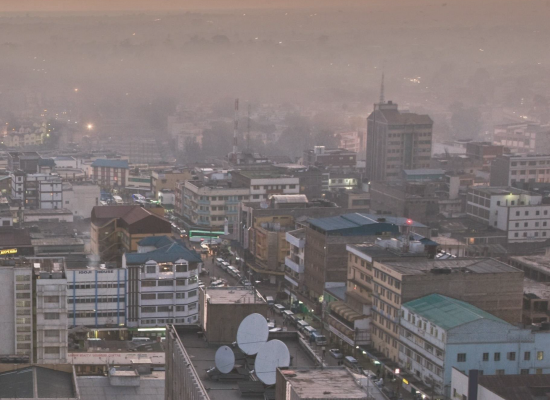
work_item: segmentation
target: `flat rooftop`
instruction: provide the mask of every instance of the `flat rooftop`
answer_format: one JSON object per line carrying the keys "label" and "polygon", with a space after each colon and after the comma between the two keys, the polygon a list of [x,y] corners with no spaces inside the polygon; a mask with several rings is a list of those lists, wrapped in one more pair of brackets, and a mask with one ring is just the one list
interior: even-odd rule
{"label": "flat rooftop", "polygon": [[84,245],[84,241],[82,239],[71,237],[65,236],[67,237],[52,237],[31,239],[32,246],[53,246],[74,245]]}
{"label": "flat rooftop", "polygon": [[293,176],[287,173],[280,172],[276,170],[241,170],[232,173],[235,174],[239,174],[250,179],[262,179],[283,178],[293,178]]}
{"label": "flat rooftop", "polygon": [[72,215],[72,213],[70,210],[66,209],[31,209],[23,211],[25,216],[40,215],[63,215],[68,214]]}
{"label": "flat rooftop", "polygon": [[140,375],[140,385],[135,387],[129,386],[111,386],[110,382],[108,377],[98,376],[78,376],[77,380],[80,396],[80,400],[122,400],[126,399],[137,400],[164,400],[165,386],[165,371],[153,371],[151,375]]}
{"label": "flat rooftop", "polygon": [[[179,337],[193,364],[211,400],[243,400],[238,389],[238,382],[216,381],[209,379],[205,370],[215,366],[215,354],[219,346],[210,345],[201,338],[194,332],[178,330]],[[298,332],[288,333],[294,338],[281,338],[270,335],[269,339],[273,339],[277,338],[285,343],[289,350],[291,357],[291,366],[296,367],[305,367],[309,368],[314,367],[315,363],[302,349],[298,342]],[[236,365],[243,365],[244,360],[240,359],[238,347],[235,352],[237,357]],[[263,399],[263,397],[248,397],[254,399]]]}
{"label": "flat rooftop", "polygon": [[504,187],[481,187],[475,186],[477,187],[473,187],[468,191],[476,191],[484,193],[490,195],[502,195],[511,194],[515,195],[528,194],[532,194],[529,191],[516,188],[503,186]]}
{"label": "flat rooftop", "polygon": [[359,385],[352,374],[347,368],[343,367],[323,368],[299,368],[284,370],[281,371],[287,381],[290,385],[291,391],[297,394],[298,398],[303,399],[367,399],[367,394]]}
{"label": "flat rooftop", "polygon": [[539,282],[528,278],[524,278],[524,294],[532,294],[536,296],[541,299],[550,299],[550,286],[542,282]]}
{"label": "flat rooftop", "polygon": [[540,271],[546,273],[550,273],[550,257],[543,255],[535,255],[531,256],[519,256],[511,257],[511,259],[517,262],[524,264],[529,267]]}
{"label": "flat rooftop", "polygon": [[266,303],[265,299],[254,290],[247,287],[241,286],[243,287],[209,287],[206,289],[206,293],[209,298],[209,304],[231,304],[240,303],[244,304],[255,303]]}
{"label": "flat rooftop", "polygon": [[497,260],[489,258],[467,258],[444,260],[421,259],[415,258],[404,258],[406,259],[395,260],[383,262],[384,265],[404,275],[421,275],[433,273],[432,270],[436,269],[440,270],[445,269],[449,269],[453,272],[464,272],[480,274],[509,273],[523,273],[520,270]]}

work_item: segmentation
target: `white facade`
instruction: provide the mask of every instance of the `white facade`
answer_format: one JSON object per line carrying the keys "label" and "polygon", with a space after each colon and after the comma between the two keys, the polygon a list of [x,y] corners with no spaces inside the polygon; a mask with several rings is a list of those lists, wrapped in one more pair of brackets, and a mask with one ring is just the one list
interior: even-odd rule
{"label": "white facade", "polygon": [[158,263],[153,260],[149,260],[140,268],[139,279],[139,308],[138,323],[129,322],[128,327],[147,327],[162,326],[168,323],[177,325],[198,323],[198,275],[200,266],[193,266],[183,259],[179,259],[173,263]]}
{"label": "white facade", "polygon": [[76,184],[64,183],[63,188],[63,207],[71,211],[75,217],[84,218],[90,218],[93,207],[99,204],[100,194],[100,187],[97,185],[89,183],[83,184]]}
{"label": "white facade", "polygon": [[59,209],[63,207],[63,199],[62,180],[60,176],[40,173],[34,174],[26,174],[12,173],[11,195],[12,199],[17,199],[22,201],[24,207],[34,209]]}
{"label": "white facade", "polygon": [[[452,370],[451,397],[453,399],[463,399],[467,398],[468,394],[469,381],[469,377],[454,367]],[[481,385],[478,385],[477,400],[507,400]]]}
{"label": "white facade", "polygon": [[258,179],[254,178],[250,180],[250,197],[249,201],[254,202],[258,202],[268,200],[271,194],[282,194],[286,195],[293,194],[300,194],[300,186],[298,177],[283,177],[281,178],[264,178]]}
{"label": "white facade", "polygon": [[66,271],[67,279],[67,289],[68,325],[72,327],[78,326],[97,327],[111,327],[118,328],[126,325],[126,289],[127,269],[103,269],[97,268],[95,269],[70,270]]}
{"label": "white facade", "polygon": [[40,273],[40,279],[36,279],[36,362],[46,364],[58,364],[67,362],[68,340],[67,307],[66,292],[67,282],[60,268],[59,271],[51,273],[43,272]]}
{"label": "white facade", "polygon": [[304,258],[305,240],[305,229],[300,229],[295,231],[286,232],[286,240],[289,244],[290,250],[289,255],[285,259],[285,279],[293,286],[293,290],[297,291],[301,282],[303,281],[305,266]]}
{"label": "white facade", "polygon": [[238,218],[238,208],[241,201],[248,201],[250,197],[250,188],[232,188],[225,186],[204,186],[196,182],[188,181],[184,184],[182,200],[183,215],[193,223],[197,225],[217,227],[222,230],[226,219],[231,223],[236,222]]}
{"label": "white facade", "polygon": [[171,191],[159,191],[157,197],[163,206],[164,205],[174,205],[175,203],[175,193]]}

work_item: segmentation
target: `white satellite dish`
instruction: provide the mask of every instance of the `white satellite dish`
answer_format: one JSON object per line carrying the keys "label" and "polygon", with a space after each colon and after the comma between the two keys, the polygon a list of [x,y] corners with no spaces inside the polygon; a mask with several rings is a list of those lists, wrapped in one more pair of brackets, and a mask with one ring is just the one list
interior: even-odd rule
{"label": "white satellite dish", "polygon": [[215,358],[215,364],[217,369],[222,373],[228,373],[232,371],[234,367],[235,363],[235,356],[231,348],[227,346],[222,346],[216,351]]}
{"label": "white satellite dish", "polygon": [[253,313],[244,318],[239,327],[237,333],[237,343],[242,352],[250,356],[256,354],[259,350],[267,341],[269,333],[268,325],[265,317],[257,313]]}
{"label": "white satellite dish", "polygon": [[288,367],[290,364],[290,354],[286,345],[281,340],[271,340],[264,344],[259,351],[256,357],[255,364],[255,372],[258,379],[267,385],[274,385],[276,382],[276,369],[279,367]]}

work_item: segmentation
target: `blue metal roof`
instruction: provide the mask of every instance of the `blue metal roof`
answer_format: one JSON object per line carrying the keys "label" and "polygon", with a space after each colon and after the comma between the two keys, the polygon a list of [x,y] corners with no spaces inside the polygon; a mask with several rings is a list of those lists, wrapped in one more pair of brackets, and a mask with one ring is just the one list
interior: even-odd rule
{"label": "blue metal roof", "polygon": [[378,215],[355,213],[351,213],[333,217],[311,219],[307,221],[312,225],[317,227],[325,231],[333,231],[358,228],[378,224],[383,224],[401,226],[421,227],[425,228],[427,226],[403,217],[398,217]]}
{"label": "blue metal roof", "polygon": [[165,235],[161,235],[163,236],[152,236],[144,238],[138,242],[139,247],[140,246],[153,246],[157,248],[163,247],[168,245],[174,243],[174,240]]}
{"label": "blue metal roof", "polygon": [[145,263],[150,260],[158,262],[174,262],[180,259],[183,259],[189,262],[202,262],[200,255],[196,252],[178,243],[173,243],[146,253],[126,253],[125,256],[127,265],[140,265]]}
{"label": "blue metal roof", "polygon": [[100,167],[121,168],[129,168],[129,165],[127,160],[121,160],[101,159],[97,159],[90,165],[93,167]]}

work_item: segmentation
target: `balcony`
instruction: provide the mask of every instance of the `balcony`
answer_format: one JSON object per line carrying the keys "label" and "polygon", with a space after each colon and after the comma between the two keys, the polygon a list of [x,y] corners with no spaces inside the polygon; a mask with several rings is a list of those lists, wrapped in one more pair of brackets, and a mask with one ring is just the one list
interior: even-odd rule
{"label": "balcony", "polygon": [[285,274],[285,280],[286,280],[291,283],[291,284],[297,288],[299,285],[299,283],[294,279],[290,276]]}
{"label": "balcony", "polygon": [[305,245],[305,230],[303,229],[297,229],[299,230],[289,231],[291,232],[286,232],[285,238],[287,242],[296,247],[301,248],[303,249]]}
{"label": "balcony", "polygon": [[301,265],[290,258],[289,257],[285,257],[285,265],[293,271],[299,274],[305,273],[304,272],[305,268],[303,264]]}

